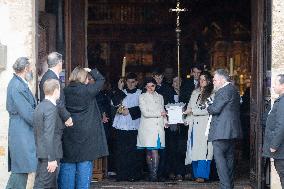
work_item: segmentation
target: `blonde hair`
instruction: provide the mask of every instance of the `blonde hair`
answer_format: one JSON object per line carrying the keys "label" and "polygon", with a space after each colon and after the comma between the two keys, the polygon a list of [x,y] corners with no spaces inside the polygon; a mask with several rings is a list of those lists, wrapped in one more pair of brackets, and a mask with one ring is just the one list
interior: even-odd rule
{"label": "blonde hair", "polygon": [[69,79],[70,82],[77,82],[84,83],[86,80],[88,72],[83,68],[78,66],[71,72]]}
{"label": "blonde hair", "polygon": [[54,79],[48,79],[44,82],[43,86],[43,90],[45,95],[52,95],[57,88],[59,90],[60,88],[60,84],[58,80]]}

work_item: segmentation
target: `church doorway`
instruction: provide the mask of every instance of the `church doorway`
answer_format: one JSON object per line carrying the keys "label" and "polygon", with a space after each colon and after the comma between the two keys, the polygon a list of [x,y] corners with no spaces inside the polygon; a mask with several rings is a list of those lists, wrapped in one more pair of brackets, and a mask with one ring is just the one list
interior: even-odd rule
{"label": "church doorway", "polygon": [[[126,72],[135,72],[142,78],[150,75],[152,70],[158,67],[166,73],[169,83],[177,70],[176,37],[176,13],[170,13],[168,9],[176,7],[176,0],[158,0],[154,1],[144,0],[115,0],[111,1],[99,0],[61,0],[57,1],[45,0],[45,16],[42,12],[39,16],[40,30],[44,40],[39,44],[45,48],[39,48],[39,56],[54,50],[60,51],[65,57],[65,78],[68,78],[71,71],[76,65],[95,67],[99,67],[112,84],[116,84],[117,80],[120,76],[123,57],[127,59]],[[217,1],[203,0],[187,1],[181,1],[181,6],[190,10],[181,14],[181,71],[181,76],[185,78],[189,76],[192,64],[202,64],[206,69],[213,70],[217,68],[227,68],[240,90],[241,95],[244,95],[243,102],[246,113],[244,123],[249,123],[244,126],[246,142],[239,145],[238,160],[241,166],[237,167],[237,176],[248,179],[254,188],[264,187],[266,183],[265,168],[265,163],[261,157],[262,139],[263,132],[262,119],[265,110],[266,102],[269,98],[269,84],[271,64],[270,50],[271,18],[271,2],[264,0],[257,1],[243,0],[238,1],[228,0]]]}

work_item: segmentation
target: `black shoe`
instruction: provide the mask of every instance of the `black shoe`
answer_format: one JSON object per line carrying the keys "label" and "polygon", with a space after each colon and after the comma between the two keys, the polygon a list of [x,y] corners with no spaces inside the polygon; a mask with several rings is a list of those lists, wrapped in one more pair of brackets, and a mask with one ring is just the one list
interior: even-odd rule
{"label": "black shoe", "polygon": [[175,178],[175,180],[179,182],[183,181],[183,179],[182,175],[178,174]]}
{"label": "black shoe", "polygon": [[130,177],[132,178],[128,178],[128,181],[131,182],[136,182],[141,180],[142,179],[137,177],[136,179],[136,177],[134,178]]}
{"label": "black shoe", "polygon": [[128,181],[128,179],[126,178],[116,178],[116,180],[114,181],[119,182]]}
{"label": "black shoe", "polygon": [[150,180],[150,182],[158,182],[158,181],[157,177],[151,177]]}
{"label": "black shoe", "polygon": [[188,181],[192,181],[193,179],[191,174],[189,173],[184,176],[184,180]]}
{"label": "black shoe", "polygon": [[164,177],[159,177],[158,182],[166,182],[166,178]]}
{"label": "black shoe", "polygon": [[129,178],[128,181],[130,182],[134,182],[137,181],[133,178]]}

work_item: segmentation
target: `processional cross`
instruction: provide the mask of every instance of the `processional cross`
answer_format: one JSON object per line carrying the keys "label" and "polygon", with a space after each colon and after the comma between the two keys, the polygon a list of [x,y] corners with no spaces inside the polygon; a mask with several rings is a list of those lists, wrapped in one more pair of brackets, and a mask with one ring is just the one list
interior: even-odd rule
{"label": "processional cross", "polygon": [[177,0],[177,4],[175,8],[174,9],[172,8],[168,11],[172,12],[176,12],[177,16],[176,24],[176,28],[175,32],[176,30],[177,44],[177,57],[178,71],[179,87],[180,85],[181,80],[180,73],[180,35],[181,31],[180,24],[180,13],[183,12],[189,11],[185,8],[181,8],[180,5],[180,4],[179,0]]}

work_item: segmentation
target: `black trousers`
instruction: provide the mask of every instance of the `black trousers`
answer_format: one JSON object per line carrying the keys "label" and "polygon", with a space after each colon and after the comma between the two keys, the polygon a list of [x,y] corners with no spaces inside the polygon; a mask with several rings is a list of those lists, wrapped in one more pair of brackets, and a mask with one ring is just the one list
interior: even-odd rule
{"label": "black trousers", "polygon": [[282,188],[284,188],[284,159],[274,159],[274,163],[276,170],[279,175],[281,183]]}
{"label": "black trousers", "polygon": [[218,174],[220,181],[220,189],[233,189],[234,187],[233,177],[234,175],[234,159],[235,145],[235,141],[233,140],[215,140],[217,141],[213,141],[213,149],[214,157],[216,164]]}
{"label": "black trousers", "polygon": [[136,179],[140,179],[142,174],[143,152],[143,150],[138,150],[136,146],[137,141],[137,137],[138,131],[136,130],[127,131],[123,130],[116,130],[116,162],[116,168],[117,180],[123,181],[127,180]]}
{"label": "black trousers", "polygon": [[185,158],[186,146],[187,138],[183,138],[183,135],[181,135],[181,131],[179,128],[175,131],[171,131],[170,129],[166,129],[166,146],[167,166],[167,174],[171,174],[178,175],[178,174],[183,175],[185,174]]}
{"label": "black trousers", "polygon": [[57,160],[58,167],[56,168],[55,172],[51,173],[50,173],[47,171],[48,161],[47,159],[38,159],[38,161],[36,173],[34,187],[34,189],[57,189],[57,178],[58,178],[60,163],[59,165],[60,160]]}

